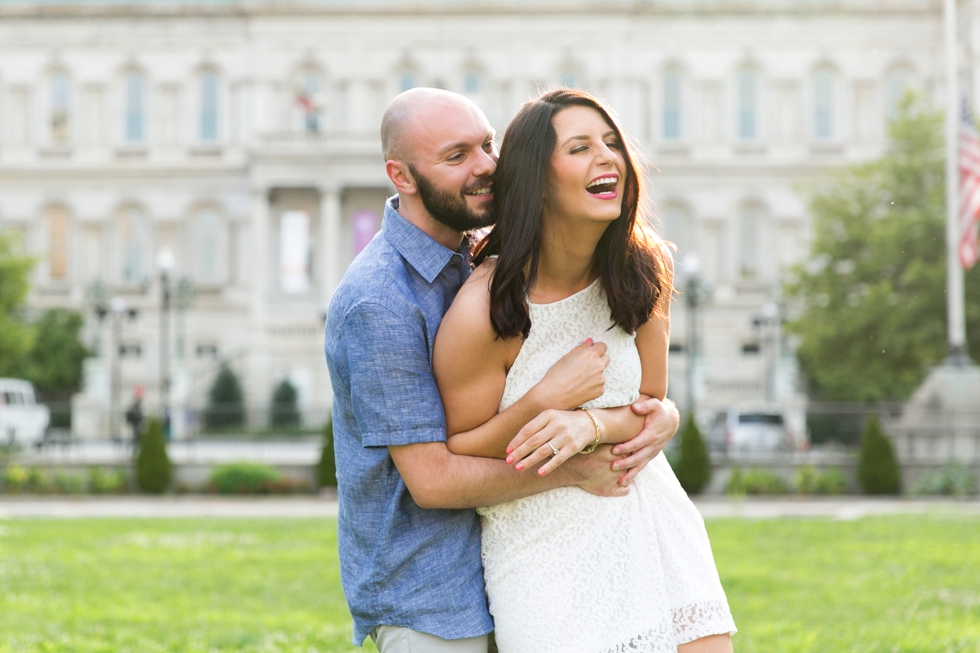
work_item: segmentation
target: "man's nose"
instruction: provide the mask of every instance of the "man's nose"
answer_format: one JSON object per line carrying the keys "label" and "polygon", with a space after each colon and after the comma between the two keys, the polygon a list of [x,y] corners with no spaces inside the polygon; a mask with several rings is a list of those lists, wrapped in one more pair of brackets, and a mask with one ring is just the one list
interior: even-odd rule
{"label": "man's nose", "polygon": [[479,177],[492,175],[495,170],[497,162],[497,154],[495,149],[490,152],[481,151],[473,170],[473,175]]}

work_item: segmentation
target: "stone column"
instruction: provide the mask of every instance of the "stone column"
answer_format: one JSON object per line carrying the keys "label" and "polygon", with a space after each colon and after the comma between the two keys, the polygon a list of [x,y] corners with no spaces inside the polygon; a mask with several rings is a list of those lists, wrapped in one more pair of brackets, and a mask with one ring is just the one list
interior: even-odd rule
{"label": "stone column", "polygon": [[341,245],[343,229],[342,224],[341,191],[334,187],[321,187],[320,192],[320,219],[319,240],[317,248],[317,262],[320,269],[319,308],[324,314],[341,277],[340,263],[341,255]]}
{"label": "stone column", "polygon": [[271,228],[271,215],[269,203],[269,188],[263,185],[251,189],[252,249],[252,259],[250,265],[251,289],[251,319],[257,334],[262,331],[265,326],[270,286],[274,281],[270,277],[269,247]]}

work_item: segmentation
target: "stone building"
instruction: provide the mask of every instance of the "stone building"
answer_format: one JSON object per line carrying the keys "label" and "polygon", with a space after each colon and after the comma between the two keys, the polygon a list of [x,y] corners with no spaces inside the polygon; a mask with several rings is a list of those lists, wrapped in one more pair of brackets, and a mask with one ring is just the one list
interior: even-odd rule
{"label": "stone building", "polygon": [[[942,81],[941,3],[930,0],[519,0],[225,1],[17,0],[0,4],[0,226],[39,258],[29,305],[35,309],[67,305],[87,312],[87,337],[100,354],[88,364],[86,393],[76,400],[78,434],[105,433],[105,421],[79,415],[123,403],[136,385],[146,386],[149,406],[160,403],[165,353],[178,436],[195,427],[179,409],[201,406],[219,361],[227,361],[242,377],[249,406],[261,410],[278,380],[291,379],[310,424],[324,420],[331,395],[321,346],[325,308],[348,263],[376,230],[390,186],[384,174],[377,131],[383,108],[399,91],[419,85],[444,87],[473,97],[500,132],[521,104],[547,85],[566,84],[590,90],[609,101],[650,162],[651,198],[664,235],[678,245],[678,269],[683,275],[694,253],[712,293],[701,311],[699,361],[688,384],[689,316],[682,299],[673,306],[672,395],[683,405],[691,384],[705,416],[728,405],[781,404],[802,429],[802,404],[791,348],[779,329],[783,272],[805,256],[810,228],[800,185],[831,168],[874,158],[886,148],[885,121],[908,86],[939,98]],[[167,312],[168,351],[161,352],[161,251],[173,256],[170,285],[193,288],[193,299]],[[116,295],[136,317],[98,319],[91,306]],[[973,28],[972,3],[963,3],[966,59],[980,31]]]}

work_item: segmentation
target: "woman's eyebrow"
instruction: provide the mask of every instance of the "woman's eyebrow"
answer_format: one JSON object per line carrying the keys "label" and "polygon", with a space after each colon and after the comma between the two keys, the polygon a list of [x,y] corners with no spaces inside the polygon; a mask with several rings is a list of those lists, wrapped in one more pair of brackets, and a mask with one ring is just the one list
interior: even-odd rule
{"label": "woman's eyebrow", "polygon": [[[578,135],[568,138],[561,144],[561,148],[573,141],[580,140],[589,140],[590,137],[586,135]],[[614,130],[610,130],[601,136],[604,139],[611,136],[618,138],[618,136]]]}

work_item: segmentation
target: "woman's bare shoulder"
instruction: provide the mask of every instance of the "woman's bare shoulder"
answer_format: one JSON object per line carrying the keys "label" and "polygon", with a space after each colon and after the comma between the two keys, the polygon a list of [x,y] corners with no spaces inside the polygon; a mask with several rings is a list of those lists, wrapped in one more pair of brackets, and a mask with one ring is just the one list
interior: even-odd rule
{"label": "woman's bare shoulder", "polygon": [[458,292],[449,310],[443,320],[438,334],[452,337],[454,344],[471,346],[476,345],[487,345],[497,339],[490,320],[490,288],[495,260],[491,259],[486,261],[474,270]]}

